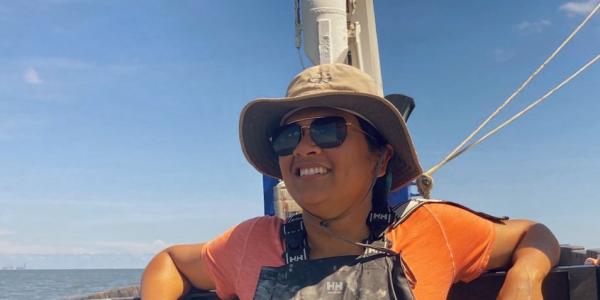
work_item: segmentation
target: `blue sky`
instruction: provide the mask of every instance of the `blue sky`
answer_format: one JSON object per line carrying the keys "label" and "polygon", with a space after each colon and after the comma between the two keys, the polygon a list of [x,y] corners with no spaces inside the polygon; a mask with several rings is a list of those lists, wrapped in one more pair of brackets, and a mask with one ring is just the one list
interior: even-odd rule
{"label": "blue sky", "polygon": [[[294,43],[293,1],[135,1],[39,0],[35,1],[0,1],[0,236],[0,266],[27,264],[29,268],[143,267],[155,252],[170,244],[205,241],[242,220],[263,214],[261,176],[245,161],[240,149],[237,130],[240,109],[252,98],[282,96],[289,80],[301,69]],[[417,105],[409,124],[422,164],[430,168],[465,137],[515,89],[576,26],[597,1],[510,1],[492,3],[477,1],[375,1],[384,87],[386,93],[404,93],[415,98]],[[600,171],[600,66],[592,66],[587,72],[550,98],[547,102],[488,141],[450,163],[436,174],[434,197],[456,201],[491,214],[538,220],[551,228],[562,243],[580,244],[590,248],[600,247],[600,200],[597,191]],[[501,115],[505,118],[537,98],[600,52],[600,17],[595,18]]]}

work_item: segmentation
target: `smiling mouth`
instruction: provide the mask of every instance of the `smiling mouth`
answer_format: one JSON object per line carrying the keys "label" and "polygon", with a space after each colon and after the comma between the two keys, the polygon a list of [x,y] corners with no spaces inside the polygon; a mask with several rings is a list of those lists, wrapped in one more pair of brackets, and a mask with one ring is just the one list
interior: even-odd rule
{"label": "smiling mouth", "polygon": [[302,176],[321,175],[326,174],[330,172],[329,170],[323,167],[313,167],[311,168],[300,168],[297,172],[297,176],[304,177]]}

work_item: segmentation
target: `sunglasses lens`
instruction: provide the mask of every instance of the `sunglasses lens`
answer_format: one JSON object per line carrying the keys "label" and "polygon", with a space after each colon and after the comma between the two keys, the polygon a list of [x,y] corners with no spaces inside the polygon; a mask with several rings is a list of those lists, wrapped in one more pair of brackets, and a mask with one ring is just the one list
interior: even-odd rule
{"label": "sunglasses lens", "polygon": [[346,136],[346,122],[344,118],[335,116],[334,117],[330,117],[315,119],[312,123],[310,127],[310,133],[313,140],[319,147],[324,148],[331,148],[336,147],[342,144]]}
{"label": "sunglasses lens", "polygon": [[300,127],[296,124],[290,124],[285,126],[284,126],[275,131],[272,137],[271,142],[273,149],[279,156],[283,156],[290,155],[298,144],[300,140],[301,136],[301,131]]}
{"label": "sunglasses lens", "polygon": [[[310,124],[310,136],[317,146],[324,148],[332,148],[341,145],[345,139],[347,131],[346,122],[343,117],[336,116],[332,117],[318,118]],[[272,134],[271,142],[273,149],[279,156],[286,156],[292,154],[294,150],[300,141],[302,136],[302,128],[297,124],[289,124],[278,129]]]}

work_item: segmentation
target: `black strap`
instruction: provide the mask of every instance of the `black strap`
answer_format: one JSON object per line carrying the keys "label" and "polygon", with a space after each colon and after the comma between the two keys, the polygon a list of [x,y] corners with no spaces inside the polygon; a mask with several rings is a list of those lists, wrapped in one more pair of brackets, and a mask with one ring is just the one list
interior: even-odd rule
{"label": "black strap", "polygon": [[[290,217],[287,222],[282,225],[280,234],[285,247],[283,255],[283,260],[288,264],[296,262],[309,260],[310,249],[307,240],[305,227],[302,218],[302,214],[297,214]],[[370,234],[369,238],[364,242],[369,244],[382,239],[386,229],[396,221],[396,214],[388,206],[384,209],[373,210],[369,214],[367,220],[367,224],[369,228]]]}
{"label": "black strap", "polygon": [[393,208],[394,213],[396,214],[395,221],[392,225],[392,227],[396,227],[407,219],[414,212],[421,206],[428,203],[435,203],[451,205],[462,209],[470,212],[483,218],[496,223],[502,224],[502,223],[510,218],[506,216],[501,217],[497,217],[481,212],[473,210],[467,207],[457,203],[449,201],[440,200],[424,199],[416,198],[408,201],[400,205]]}
{"label": "black strap", "polygon": [[372,208],[367,218],[366,223],[369,229],[370,235],[366,242],[369,243],[382,239],[386,229],[396,221],[396,215],[394,212],[389,206],[388,199],[392,181],[392,176],[391,165],[388,165],[385,177],[378,178],[373,187],[373,195]]}
{"label": "black strap", "polygon": [[373,209],[368,215],[366,223],[369,229],[370,235],[367,242],[373,242],[381,239],[385,231],[389,226],[395,222],[396,218],[396,214],[388,207],[384,207],[386,208]]}
{"label": "black strap", "polygon": [[283,258],[286,264],[302,261],[307,261],[309,256],[309,248],[306,236],[306,232],[301,214],[297,214],[290,217],[287,222],[281,226],[281,237],[285,247],[283,255]]}

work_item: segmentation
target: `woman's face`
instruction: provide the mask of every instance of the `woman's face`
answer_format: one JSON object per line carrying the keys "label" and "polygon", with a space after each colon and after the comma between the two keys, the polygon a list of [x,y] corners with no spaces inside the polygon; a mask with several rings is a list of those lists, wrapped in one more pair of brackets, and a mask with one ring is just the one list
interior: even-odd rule
{"label": "woman's face", "polygon": [[370,188],[376,177],[383,175],[388,160],[390,155],[386,155],[382,158],[381,167],[376,170],[376,165],[382,154],[369,151],[366,136],[360,130],[358,119],[350,113],[330,108],[309,108],[297,112],[289,116],[283,123],[297,123],[302,126],[309,126],[315,117],[340,116],[353,125],[347,127],[347,134],[343,143],[339,146],[332,148],[321,148],[313,142],[307,129],[304,129],[304,134],[292,154],[278,157],[283,180],[289,192],[299,205],[324,219],[335,218],[356,202],[367,201],[370,210],[371,196]]}

